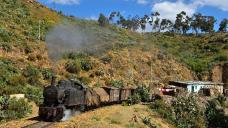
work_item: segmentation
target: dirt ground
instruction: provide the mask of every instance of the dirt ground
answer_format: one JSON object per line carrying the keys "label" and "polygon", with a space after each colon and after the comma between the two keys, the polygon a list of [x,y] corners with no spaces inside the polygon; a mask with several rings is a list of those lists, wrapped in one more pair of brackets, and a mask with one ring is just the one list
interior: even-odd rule
{"label": "dirt ground", "polygon": [[[101,108],[94,110],[78,115],[71,117],[68,121],[56,123],[53,125],[49,126],[49,128],[147,128],[148,126],[143,123],[142,119],[149,116],[151,123],[160,128],[173,128],[175,127],[171,125],[159,117],[156,113],[151,111],[146,105],[141,105],[137,104],[139,105],[130,106],[114,105]],[[37,116],[37,108],[34,108],[35,111],[33,113],[30,117],[19,120],[7,122],[7,123],[0,124],[0,128],[19,128],[38,122],[38,121],[32,118]]]}

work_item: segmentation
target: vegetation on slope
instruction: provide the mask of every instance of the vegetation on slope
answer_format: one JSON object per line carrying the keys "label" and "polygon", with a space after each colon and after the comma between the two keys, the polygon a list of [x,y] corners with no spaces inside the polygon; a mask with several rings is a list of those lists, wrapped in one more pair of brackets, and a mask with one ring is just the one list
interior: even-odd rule
{"label": "vegetation on slope", "polygon": [[211,69],[215,64],[224,62],[228,61],[228,56],[227,41],[225,41],[225,39],[228,35],[227,33],[220,33],[208,34],[200,36],[192,36],[194,35],[187,36],[183,36],[170,33],[158,34],[152,34],[148,33],[147,36],[146,40],[153,42],[160,48],[168,54],[174,55],[176,59],[180,62],[186,64],[191,70],[195,72],[199,79],[203,80],[207,80],[211,78],[209,78]]}
{"label": "vegetation on slope", "polygon": [[[227,35],[223,34],[216,34],[213,36],[183,36],[172,33],[151,33],[141,34],[113,25],[105,25],[101,27],[98,22],[79,19],[72,17],[64,16],[60,13],[51,10],[36,2],[20,0],[0,0],[0,81],[1,90],[0,95],[7,95],[15,93],[25,93],[27,98],[34,101],[39,104],[42,98],[42,87],[48,84],[53,73],[52,63],[57,63],[53,66],[58,68],[56,72],[60,78],[77,78],[82,82],[91,86],[100,86],[109,85],[119,87],[128,86],[148,85],[152,83],[156,84],[161,83],[166,83],[170,80],[194,80],[193,74],[185,65],[194,71],[200,77],[209,71],[211,64],[223,61],[227,61],[227,44],[222,42]],[[54,62],[48,57],[46,41],[45,39],[51,30],[60,24],[66,25],[65,23],[73,25],[73,31],[81,30],[85,33],[92,32],[96,38],[87,43],[95,42],[93,45],[84,47],[81,53],[75,52],[66,54],[59,60]]]}

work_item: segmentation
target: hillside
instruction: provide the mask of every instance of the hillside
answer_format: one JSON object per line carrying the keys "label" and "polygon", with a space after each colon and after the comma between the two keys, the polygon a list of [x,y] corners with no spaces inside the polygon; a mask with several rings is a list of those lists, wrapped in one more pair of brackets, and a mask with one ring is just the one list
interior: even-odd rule
{"label": "hillside", "polygon": [[[227,61],[227,34],[217,33],[210,35],[192,36],[194,35],[183,36],[170,33],[149,33],[141,34],[133,32],[110,25],[105,27],[100,27],[97,22],[79,19],[78,18],[65,16],[46,7],[34,1],[12,0],[1,0],[0,30],[0,46],[1,74],[0,85],[4,87],[0,94],[20,93],[24,91],[24,87],[31,87],[30,85],[39,87],[45,85],[49,82],[54,70],[58,74],[58,78],[76,78],[86,84],[93,86],[102,86],[106,85],[125,86],[127,85],[132,86],[153,83],[165,83],[170,80],[177,80],[210,79],[210,70],[213,64],[220,63]],[[79,36],[83,37],[75,38]],[[80,45],[77,45],[79,41]],[[58,31],[60,29],[63,31]]]}
{"label": "hillside", "polygon": [[[61,12],[57,12],[46,7],[32,0],[0,0],[0,88],[1,86],[0,95],[3,96],[16,93],[24,93],[26,97],[30,101],[34,101],[38,106],[42,101],[42,91],[43,87],[49,85],[52,76],[56,75],[58,79],[77,79],[83,83],[91,87],[108,86],[122,87],[125,86],[137,86],[146,85],[152,87],[166,86],[169,80],[211,80],[211,68],[218,63],[225,63],[228,59],[228,33],[220,33],[204,34],[197,36],[189,34],[185,35],[181,35],[167,32],[163,33],[138,33],[111,25],[101,27],[96,21],[80,19],[76,17],[68,16],[64,16]],[[147,115],[152,114],[147,111],[146,106],[139,105],[127,107],[119,106],[120,105],[99,109],[98,111],[85,113],[78,119],[73,118],[72,120],[79,121],[86,119],[88,122],[81,124],[89,127],[95,123],[99,128],[100,123],[109,126],[107,123],[112,122],[111,126],[134,127],[131,125],[138,125],[144,127],[142,120],[137,124],[126,123],[125,116],[117,111],[125,112],[126,119],[130,119],[134,113],[139,114],[141,112]],[[160,122],[161,118],[151,115],[152,119],[156,119],[155,124],[167,127],[172,126],[164,121]],[[111,111],[103,118],[102,112],[106,112],[110,109],[116,110],[116,115]],[[72,127],[76,126],[70,121],[63,123],[57,126],[68,125]],[[0,97],[1,104],[4,104],[4,100]],[[0,116],[0,123],[5,117]],[[98,117],[92,117],[93,113]],[[126,115],[126,110],[130,112]],[[115,117],[110,117],[113,113]],[[120,119],[114,118],[119,116]]]}

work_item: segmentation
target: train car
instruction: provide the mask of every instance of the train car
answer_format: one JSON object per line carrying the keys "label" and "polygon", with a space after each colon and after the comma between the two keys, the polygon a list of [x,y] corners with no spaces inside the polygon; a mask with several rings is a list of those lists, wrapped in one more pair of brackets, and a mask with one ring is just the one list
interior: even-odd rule
{"label": "train car", "polygon": [[93,88],[94,92],[99,96],[100,105],[103,105],[109,103],[109,96],[107,92],[102,88],[100,88],[96,87],[98,88]]}
{"label": "train car", "polygon": [[135,89],[133,88],[121,88],[120,91],[120,101],[124,101],[128,99],[131,95],[133,95]]}
{"label": "train car", "polygon": [[120,89],[113,87],[101,87],[108,93],[109,97],[109,103],[119,102],[120,100]]}
{"label": "train car", "polygon": [[98,94],[97,96],[97,94],[93,89],[89,88],[88,88],[85,95],[85,100],[86,108],[89,109],[99,107],[100,103],[100,99]]}

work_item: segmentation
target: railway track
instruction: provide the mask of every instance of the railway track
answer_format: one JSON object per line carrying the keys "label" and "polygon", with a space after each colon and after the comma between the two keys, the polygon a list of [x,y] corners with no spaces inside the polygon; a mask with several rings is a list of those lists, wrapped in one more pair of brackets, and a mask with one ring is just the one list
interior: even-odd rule
{"label": "railway track", "polygon": [[36,122],[32,124],[22,127],[23,128],[47,128],[55,123],[53,122],[49,122],[40,121]]}

